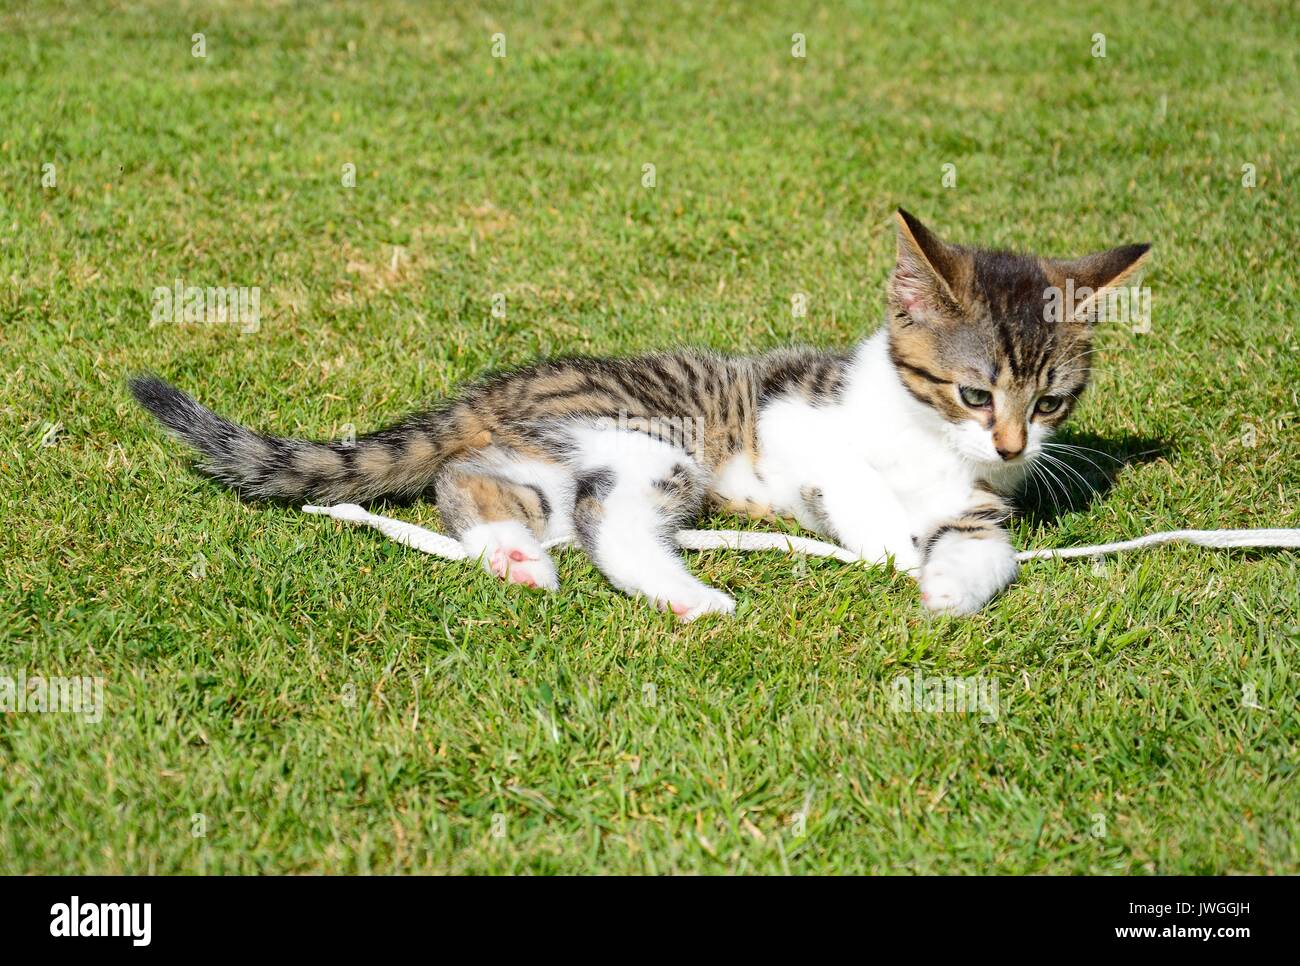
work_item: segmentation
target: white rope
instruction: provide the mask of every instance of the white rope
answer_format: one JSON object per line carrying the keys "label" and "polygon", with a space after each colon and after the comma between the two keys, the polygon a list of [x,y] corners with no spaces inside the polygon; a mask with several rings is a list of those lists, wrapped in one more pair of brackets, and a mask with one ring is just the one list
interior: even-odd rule
{"label": "white rope", "polygon": [[424,553],[452,560],[460,560],[468,558],[468,552],[458,540],[412,524],[370,513],[356,504],[344,503],[326,507],[310,505],[302,506],[303,512],[324,515],[347,522],[363,524],[374,528],[396,541]]}
{"label": "white rope", "polygon": [[[1300,547],[1300,529],[1247,529],[1243,530],[1181,530],[1155,533],[1129,540],[1089,546],[1021,551],[1015,555],[1018,561],[1091,557],[1173,543],[1185,543],[1212,548],[1275,547]],[[679,547],[690,550],[729,549],[744,551],[777,550],[837,559],[844,562],[856,562],[861,558],[842,547],[808,538],[784,534],[729,530],[681,530],[674,535]],[[302,511],[372,527],[398,542],[425,553],[451,560],[465,560],[471,555],[458,540],[419,526],[368,512],[358,505],[345,503],[326,507],[306,505]],[[576,545],[574,537],[567,535],[544,542],[546,548]]]}
{"label": "white rope", "polygon": [[1090,546],[1022,551],[1016,555],[1018,560],[1075,558],[1085,556],[1092,557],[1124,551],[1174,543],[1185,543],[1212,548],[1261,548],[1300,547],[1300,529],[1240,529],[1236,530],[1180,530],[1155,533],[1128,540]]}

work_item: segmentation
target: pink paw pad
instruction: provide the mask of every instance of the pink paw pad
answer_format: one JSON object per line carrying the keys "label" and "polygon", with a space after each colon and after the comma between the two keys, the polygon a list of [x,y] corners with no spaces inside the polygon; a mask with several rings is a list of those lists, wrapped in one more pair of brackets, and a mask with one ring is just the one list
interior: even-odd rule
{"label": "pink paw pad", "polygon": [[507,582],[535,589],[540,586],[549,587],[555,585],[553,570],[549,562],[518,548],[502,548],[494,550],[488,560],[490,571]]}

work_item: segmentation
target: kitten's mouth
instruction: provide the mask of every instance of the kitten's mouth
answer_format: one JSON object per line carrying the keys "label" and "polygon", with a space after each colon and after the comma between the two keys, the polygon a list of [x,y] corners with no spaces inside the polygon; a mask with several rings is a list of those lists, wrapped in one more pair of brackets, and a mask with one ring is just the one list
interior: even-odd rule
{"label": "kitten's mouth", "polygon": [[1025,450],[1013,457],[1007,458],[984,459],[980,461],[983,465],[986,471],[994,473],[1007,470],[1023,468],[1033,460],[1036,454]]}

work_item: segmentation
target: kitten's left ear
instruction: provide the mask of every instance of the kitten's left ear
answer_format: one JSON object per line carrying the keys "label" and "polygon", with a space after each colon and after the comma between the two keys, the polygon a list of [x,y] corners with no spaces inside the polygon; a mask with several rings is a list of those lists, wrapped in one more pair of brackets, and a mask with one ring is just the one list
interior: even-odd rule
{"label": "kitten's left ear", "polygon": [[1076,303],[1073,313],[1074,319],[1090,319],[1099,296],[1109,290],[1136,283],[1145,265],[1151,247],[1149,243],[1122,246],[1073,260],[1054,260],[1049,263],[1050,274],[1054,276],[1054,282],[1063,289],[1072,282],[1072,291],[1091,290],[1091,294]]}

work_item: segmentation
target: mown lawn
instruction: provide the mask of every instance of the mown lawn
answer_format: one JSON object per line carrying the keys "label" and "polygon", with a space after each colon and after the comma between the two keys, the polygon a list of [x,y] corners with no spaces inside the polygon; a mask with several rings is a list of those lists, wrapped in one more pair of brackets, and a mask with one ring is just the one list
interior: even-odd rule
{"label": "mown lawn", "polygon": [[[903,0],[860,6],[532,3],[190,4],[35,2],[0,13],[0,499],[0,672],[103,676],[104,720],[57,714],[0,714],[0,872],[807,872],[1298,873],[1298,554],[1163,549],[1097,563],[1032,563],[1009,593],[973,619],[928,618],[909,580],[829,562],[720,552],[694,556],[693,567],[741,601],[738,616],[684,627],[611,589],[578,553],[562,557],[562,592],[530,595],[292,508],[245,505],[190,470],[190,457],[132,405],[125,376],[154,369],[230,416],[270,431],[321,436],[374,429],[485,369],[561,352],[622,353],[684,341],[741,351],[786,343],[845,344],[877,327],[892,256],[891,209],[901,203],[955,240],[1073,254],[1130,241],[1153,241],[1151,331],[1106,328],[1094,387],[1065,438],[1101,452],[1076,464],[1089,486],[1033,499],[1016,532],[1021,547],[1092,543],[1178,527],[1300,526],[1300,377],[1296,273],[1300,16],[1289,2],[991,5]],[[151,321],[153,289],[175,283],[259,287],[259,328]],[[975,677],[998,690],[999,715],[896,711],[894,681],[919,673],[925,680]],[[436,511],[420,503],[387,511],[436,527]]]}

